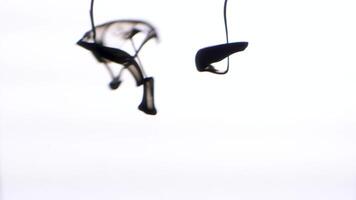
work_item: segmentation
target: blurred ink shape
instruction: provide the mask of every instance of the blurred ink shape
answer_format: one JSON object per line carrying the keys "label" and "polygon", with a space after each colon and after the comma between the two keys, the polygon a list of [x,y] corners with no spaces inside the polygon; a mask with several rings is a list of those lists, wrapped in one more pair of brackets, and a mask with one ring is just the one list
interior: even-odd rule
{"label": "blurred ink shape", "polygon": [[[157,32],[153,26],[146,22],[138,20],[116,20],[96,26],[89,31],[85,33],[83,37],[77,42],[78,45],[92,52],[97,61],[104,64],[110,75],[112,80],[109,84],[109,87],[113,90],[117,89],[122,82],[121,77],[123,70],[127,69],[135,79],[137,87],[144,85],[144,97],[138,109],[147,114],[155,115],[157,112],[154,103],[153,92],[154,82],[152,77],[146,77],[145,71],[144,71],[138,54],[144,45],[150,40],[154,38],[158,40]],[[128,41],[129,41],[133,50],[133,56],[123,49],[114,47],[115,46],[123,46]],[[113,62],[123,66],[117,76],[108,64]],[[137,44],[137,39],[134,38],[140,35],[144,37],[139,40],[139,44],[136,48],[135,40]],[[114,39],[114,44],[109,44],[110,39]]]}
{"label": "blurred ink shape", "polygon": [[[206,47],[201,49],[196,53],[195,60],[196,66],[198,71],[202,72],[205,71],[217,74],[226,74],[229,70],[229,56],[237,52],[243,51],[247,48],[248,44],[248,42],[239,42],[229,43],[228,28],[227,23],[226,12],[227,4],[227,0],[225,0],[224,7],[224,21],[225,25],[226,43],[213,46]],[[225,71],[220,71],[215,68],[212,64],[220,61],[226,58],[227,58],[227,67]]]}

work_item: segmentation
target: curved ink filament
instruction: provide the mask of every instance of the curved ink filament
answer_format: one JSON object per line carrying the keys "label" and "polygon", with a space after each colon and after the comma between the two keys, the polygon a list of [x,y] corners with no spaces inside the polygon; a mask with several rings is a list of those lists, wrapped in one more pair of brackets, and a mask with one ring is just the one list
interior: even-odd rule
{"label": "curved ink filament", "polygon": [[96,30],[94,20],[93,8],[94,6],[94,0],[91,0],[90,12],[90,16],[92,29],[94,42],[96,43]]}
{"label": "curved ink filament", "polygon": [[[222,44],[208,47],[200,49],[196,54],[195,60],[197,69],[199,71],[206,71],[211,72],[217,74],[226,74],[229,70],[229,63],[230,65],[229,56],[234,53],[245,50],[248,46],[248,42],[241,42],[229,43],[228,27],[227,22],[226,12],[227,8],[227,0],[225,0],[224,5],[224,20],[226,40],[226,44]],[[218,62],[224,59],[227,58],[227,65],[226,70],[222,71],[217,70],[212,64],[216,62]]]}

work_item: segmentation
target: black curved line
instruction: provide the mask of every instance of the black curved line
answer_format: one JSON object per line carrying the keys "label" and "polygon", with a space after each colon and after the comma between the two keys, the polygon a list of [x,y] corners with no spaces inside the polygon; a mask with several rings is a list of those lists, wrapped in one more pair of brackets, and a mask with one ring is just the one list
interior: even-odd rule
{"label": "black curved line", "polygon": [[134,54],[133,58],[137,58],[138,63],[141,70],[144,78],[146,78],[147,75],[146,74],[144,70],[143,65],[138,55],[138,53],[140,49],[138,51],[132,39],[131,37],[130,40],[130,41],[133,48],[135,52],[135,56]]}
{"label": "black curved line", "polygon": [[[226,40],[226,44],[230,43],[229,42],[228,28],[227,21],[227,0],[225,0],[224,5],[224,20],[225,30]],[[222,75],[226,74],[229,70],[229,63],[230,65],[229,55],[227,58],[227,67],[225,71],[217,73],[217,74]]]}
{"label": "black curved line", "polygon": [[[223,10],[224,20],[225,32],[226,40],[226,44],[230,43],[229,42],[228,26],[227,21],[227,0],[225,0],[224,5],[224,12]],[[227,66],[225,71],[220,71],[216,70],[213,66],[209,65],[213,68],[210,71],[216,74],[221,75],[227,74],[229,70],[229,66],[230,62],[229,55],[227,58]]]}
{"label": "black curved line", "polygon": [[96,30],[94,21],[93,10],[94,4],[94,0],[91,0],[90,15],[92,29],[93,35],[94,43],[96,43]]}
{"label": "black curved line", "polygon": [[224,21],[225,27],[226,39],[226,43],[229,43],[228,29],[227,20],[227,13],[226,15],[227,9],[227,0],[225,0],[224,7]]}

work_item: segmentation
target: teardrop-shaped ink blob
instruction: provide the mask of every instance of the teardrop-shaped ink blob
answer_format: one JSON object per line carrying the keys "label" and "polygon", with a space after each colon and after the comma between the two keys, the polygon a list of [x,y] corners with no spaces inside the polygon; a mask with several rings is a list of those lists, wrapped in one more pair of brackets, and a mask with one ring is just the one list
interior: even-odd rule
{"label": "teardrop-shaped ink blob", "polygon": [[118,88],[121,84],[122,82],[119,77],[115,77],[109,84],[110,89],[114,90],[118,89]]}
{"label": "teardrop-shaped ink blob", "polygon": [[[224,18],[226,38],[226,42],[227,43],[218,45],[206,47],[201,49],[197,51],[195,58],[195,62],[197,70],[201,72],[208,71],[206,72],[211,72],[217,74],[226,74],[229,70],[229,56],[235,53],[240,51],[244,51],[247,47],[248,46],[248,42],[239,42],[229,43],[228,32],[227,21],[226,16],[227,0],[225,0],[224,7]],[[220,71],[215,68],[212,64],[220,61],[226,58],[227,58],[227,67],[225,71]]]}

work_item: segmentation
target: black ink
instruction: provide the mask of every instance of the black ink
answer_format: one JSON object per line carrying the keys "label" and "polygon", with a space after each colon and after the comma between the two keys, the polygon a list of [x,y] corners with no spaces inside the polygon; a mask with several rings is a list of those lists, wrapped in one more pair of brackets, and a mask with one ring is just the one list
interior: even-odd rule
{"label": "black ink", "polygon": [[[144,45],[151,39],[158,39],[157,33],[154,27],[150,24],[144,21],[138,20],[118,20],[109,22],[96,26],[95,27],[93,11],[94,0],[91,1],[90,16],[92,29],[84,34],[84,36],[76,43],[80,46],[92,52],[93,55],[99,63],[103,63],[109,73],[112,80],[109,84],[109,87],[113,90],[117,89],[122,82],[121,77],[123,70],[127,69],[135,79],[137,87],[143,85],[144,89],[143,99],[139,107],[139,109],[147,114],[155,115],[157,112],[154,105],[153,88],[153,77],[147,77],[142,67],[142,63],[138,55]],[[134,51],[134,55],[130,55],[127,51],[112,46],[106,42],[108,35],[114,35],[116,40],[122,44],[129,41]],[[118,75],[115,75],[108,63],[116,63],[123,66]],[[137,34],[142,34],[145,36],[137,48],[135,44],[134,39]]]}
{"label": "black ink", "polygon": [[[195,61],[197,69],[197,70],[202,72],[205,71],[211,72],[217,74],[226,74],[229,70],[229,56],[237,52],[242,51],[246,49],[248,45],[248,42],[241,42],[229,43],[229,39],[227,21],[226,14],[227,4],[227,0],[225,0],[224,7],[224,20],[225,28],[226,40],[226,44],[221,44],[219,45],[206,47],[199,50],[196,54]],[[227,58],[227,67],[225,71],[220,71],[215,68],[212,64],[220,61],[226,58]]]}
{"label": "black ink", "polygon": [[144,89],[143,98],[141,103],[138,108],[139,109],[147,114],[155,115],[157,112],[154,103],[154,79],[151,77],[144,79]]}
{"label": "black ink", "polygon": [[[136,85],[138,86],[142,85],[144,77],[143,78],[143,73],[140,67],[133,56],[132,56],[126,52],[119,49],[107,47],[100,45],[100,44],[84,42],[85,41],[80,40],[77,44],[92,52],[99,62],[106,64],[110,62],[115,62],[115,63],[123,65],[124,67],[123,69],[128,69],[136,80]],[[118,76],[114,77],[113,76],[113,81],[119,81],[120,79],[121,74],[122,70],[121,70]]]}
{"label": "black ink", "polygon": [[237,52],[242,51],[248,46],[248,42],[236,42],[234,43],[230,43],[213,46],[207,47],[199,50],[196,55],[196,66],[199,72],[200,71],[207,71],[218,74],[225,74],[228,72],[228,68],[225,72],[220,72],[214,68],[211,64],[217,62],[218,62],[233,54]]}

